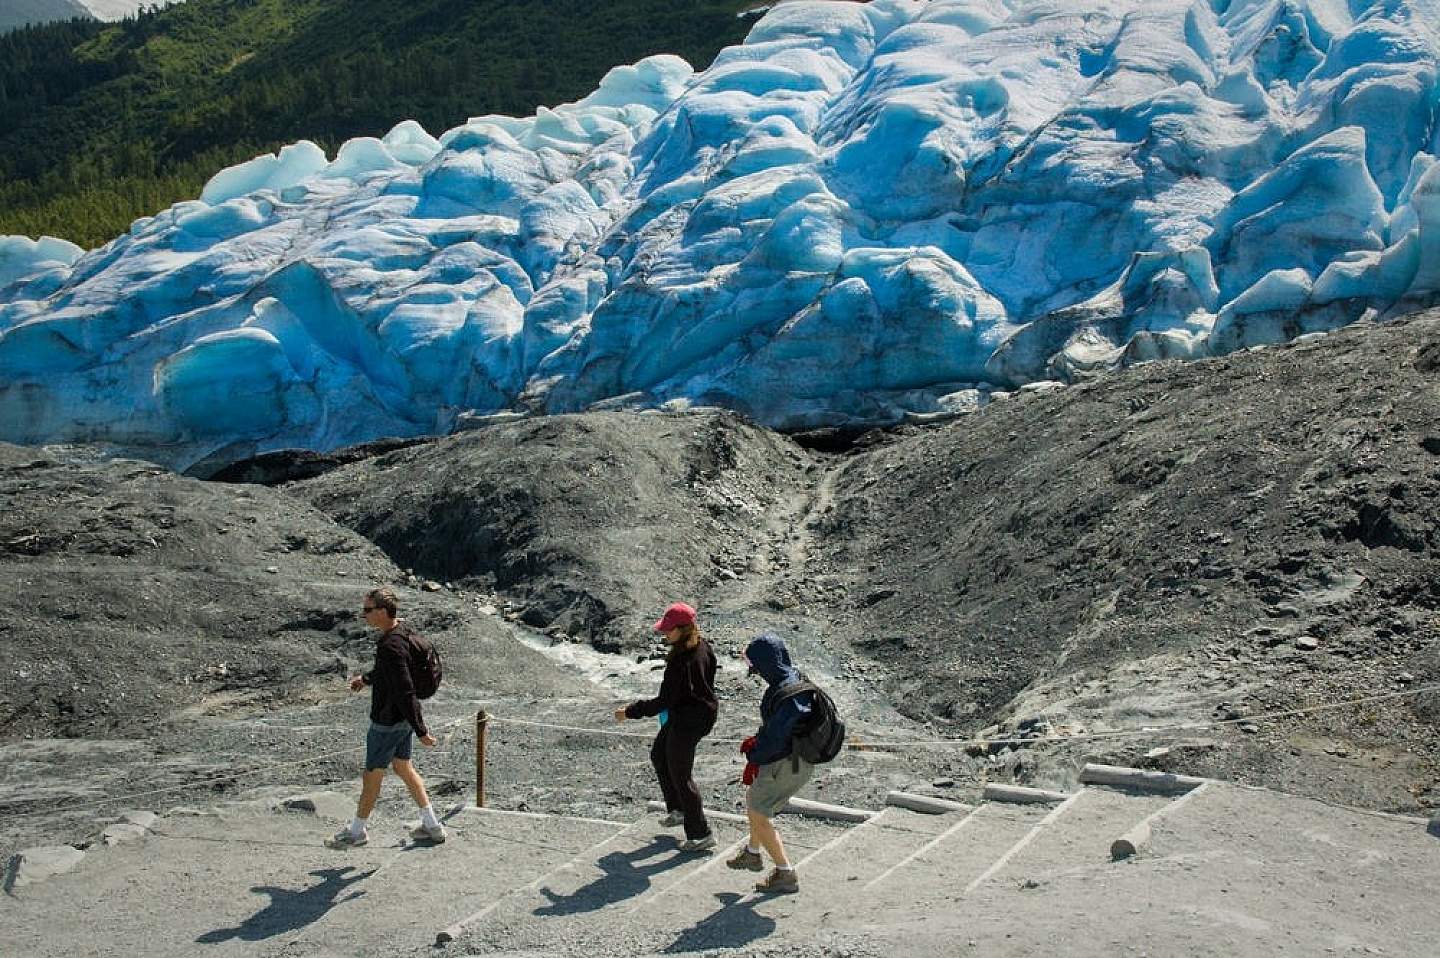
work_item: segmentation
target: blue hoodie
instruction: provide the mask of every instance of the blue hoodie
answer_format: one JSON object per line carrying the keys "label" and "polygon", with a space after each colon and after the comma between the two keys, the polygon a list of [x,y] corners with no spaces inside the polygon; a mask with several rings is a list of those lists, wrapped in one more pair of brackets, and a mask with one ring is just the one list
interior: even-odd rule
{"label": "blue hoodie", "polygon": [[785,687],[802,680],[802,676],[792,665],[787,649],[779,638],[766,632],[750,643],[745,654],[754,669],[769,684],[760,705],[762,725],[756,736],[756,744],[748,756],[748,760],[758,765],[767,765],[791,755],[793,733],[798,723],[812,711],[813,693],[803,692],[783,702],[777,707],[776,702]]}

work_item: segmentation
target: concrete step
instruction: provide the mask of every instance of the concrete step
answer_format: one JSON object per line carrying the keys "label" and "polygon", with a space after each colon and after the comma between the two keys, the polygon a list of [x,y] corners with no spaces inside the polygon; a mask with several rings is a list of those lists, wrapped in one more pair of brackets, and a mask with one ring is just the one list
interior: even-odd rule
{"label": "concrete step", "polygon": [[931,815],[888,806],[868,822],[852,826],[812,853],[794,858],[800,878],[801,890],[797,897],[803,898],[805,907],[797,909],[795,917],[787,922],[787,933],[802,934],[804,927],[825,928],[870,912],[875,905],[873,897],[865,888],[866,884],[930,845],[966,816],[969,812]]}
{"label": "concrete step", "polygon": [[[1440,924],[1430,903],[1434,875],[1440,875],[1440,842],[1426,833],[1424,821],[1339,808],[1279,793],[1213,783],[1188,798],[1142,800],[1121,794],[1088,793],[1013,857],[1001,871],[972,892],[933,905],[883,908],[864,928],[865,940],[875,949],[917,954],[966,951],[978,954],[1064,955],[1068,958],[1113,958],[1117,955],[1283,956],[1352,955],[1432,956]],[[1109,862],[1105,843],[1158,801],[1160,816],[1152,819],[1152,840],[1134,858]]]}
{"label": "concrete step", "polygon": [[[678,854],[676,833],[660,830],[648,816],[591,861],[546,876],[535,894],[520,895],[481,922],[469,925],[461,942],[484,941],[487,947],[510,951],[562,951],[579,943],[595,953],[630,954],[669,950],[679,941],[687,951],[697,942],[711,940],[726,943],[763,937],[775,928],[774,918],[767,915],[777,903],[755,902],[741,908],[732,907],[745,898],[760,875],[728,869],[723,862],[745,841],[748,830],[737,823],[711,820],[718,842],[714,855],[698,856]],[[812,853],[846,832],[848,825],[786,816],[779,824],[792,861]]]}
{"label": "concrete step", "polygon": [[277,813],[256,809],[215,815],[162,817],[145,839],[109,848],[93,848],[74,871],[42,884],[14,889],[6,906],[6,953],[35,958],[69,958],[81,954],[190,958],[199,953],[215,956],[303,956],[376,950],[397,954],[434,942],[435,928],[457,910],[472,910],[539,875],[617,830],[614,823],[469,812],[449,817],[450,840],[436,847],[409,842],[407,824],[391,818],[372,825],[369,845],[341,851],[324,847],[338,825],[307,814]]}
{"label": "concrete step", "polygon": [[1022,804],[985,803],[968,813],[949,819],[947,828],[906,857],[877,873],[865,882],[863,889],[872,902],[874,912],[883,912],[892,908],[925,910],[940,902],[953,901],[1016,848],[1053,810],[1053,806]]}
{"label": "concrete step", "polygon": [[1242,928],[1257,942],[1271,944],[1275,954],[1297,946],[1294,925],[1303,924],[1305,938],[1316,943],[1310,953],[1326,952],[1420,956],[1440,953],[1433,907],[1422,917],[1410,903],[1418,889],[1432,901],[1435,884],[1440,875],[1440,840],[1427,834],[1424,820],[1337,807],[1283,793],[1215,784],[1154,824],[1151,844],[1132,869],[1117,869],[1117,894],[1133,894],[1142,886],[1147,899],[1167,902],[1163,920],[1195,927],[1204,934],[1231,933]]}
{"label": "concrete step", "polygon": [[1061,805],[1055,806],[1024,848],[1017,848],[1004,864],[967,888],[966,894],[984,894],[990,886],[1016,887],[1029,882],[1043,882],[1070,871],[1085,873],[1108,868],[1111,862],[1110,846],[1113,841],[1132,827],[1175,801],[1175,797],[1131,794],[1102,787],[1086,786]]}

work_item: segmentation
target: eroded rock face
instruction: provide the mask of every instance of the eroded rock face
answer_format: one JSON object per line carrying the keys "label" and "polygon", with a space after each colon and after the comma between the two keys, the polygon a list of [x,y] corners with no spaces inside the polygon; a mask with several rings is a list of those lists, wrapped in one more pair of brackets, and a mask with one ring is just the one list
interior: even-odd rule
{"label": "eroded rock face", "polygon": [[549,417],[499,425],[355,463],[286,488],[379,545],[400,565],[423,577],[506,594],[523,603],[525,623],[585,639],[601,648],[634,650],[654,645],[648,625],[674,597],[693,597],[715,583],[721,555],[748,557],[778,499],[801,493],[808,456],[793,443],[728,413],[709,412],[674,416],[604,413]]}
{"label": "eroded rock face", "polygon": [[[1185,713],[1232,721],[1274,710],[1386,693],[1440,679],[1440,661],[1423,628],[1440,606],[1435,580],[1440,479],[1434,423],[1440,410],[1430,357],[1440,336],[1440,316],[1431,311],[1408,322],[1348,329],[1306,342],[1191,364],[1157,363],[1046,395],[1020,396],[939,428],[902,430],[855,457],[837,476],[833,509],[822,522],[822,562],[849,597],[835,633],[888,668],[894,699],[908,714],[970,722],[1041,715],[1080,727],[1125,716],[1160,725]],[[1354,736],[1383,763],[1407,763],[1389,752],[1389,735],[1436,743],[1436,699],[1432,693],[1306,720],[1296,743]],[[1308,790],[1314,783],[1280,728],[1257,721],[1247,729],[1267,745],[1243,758],[1216,750],[1188,760],[1230,775],[1264,769]],[[1356,796],[1368,793],[1359,768],[1336,771]],[[1405,807],[1393,788],[1383,801]]]}
{"label": "eroded rock face", "polygon": [[724,50],[703,74],[664,55],[613,70],[590,97],[526,118],[480,117],[434,138],[412,122],[344,145],[333,159],[307,141],[216,174],[198,200],[178,204],[89,254],[52,239],[0,238],[0,438],[19,442],[102,441],[182,468],[202,460],[212,466],[291,446],[322,451],[383,437],[445,434],[467,413],[720,404],[785,429],[896,421],[967,405],[980,384],[1011,389],[1042,378],[1073,382],[1137,361],[1212,356],[1425,306],[1440,295],[1440,173],[1433,119],[1440,45],[1429,4],[1241,3],[1135,0],[1112,4],[874,1],[775,5],[742,45]]}

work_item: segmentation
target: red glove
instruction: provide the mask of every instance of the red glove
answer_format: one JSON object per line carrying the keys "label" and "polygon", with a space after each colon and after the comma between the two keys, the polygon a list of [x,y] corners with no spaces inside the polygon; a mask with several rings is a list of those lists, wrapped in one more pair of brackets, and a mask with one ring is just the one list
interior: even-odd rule
{"label": "red glove", "polygon": [[747,786],[752,785],[758,774],[759,766],[752,762],[747,762],[744,768],[741,779],[742,783]]}
{"label": "red glove", "polygon": [[753,735],[743,740],[739,747],[742,754],[748,755],[751,750],[755,747],[757,741],[757,737]]}

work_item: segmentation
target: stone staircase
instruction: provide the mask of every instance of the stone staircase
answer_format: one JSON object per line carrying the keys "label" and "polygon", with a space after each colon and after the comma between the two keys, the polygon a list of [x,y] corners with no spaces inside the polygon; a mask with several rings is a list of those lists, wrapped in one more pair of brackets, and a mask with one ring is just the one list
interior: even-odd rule
{"label": "stone staircase", "polygon": [[[626,823],[457,807],[449,816],[450,842],[433,848],[375,834],[367,847],[337,853],[320,845],[329,826],[312,817],[253,808],[203,816],[167,815],[141,840],[92,852],[71,873],[14,889],[0,905],[11,953],[22,958],[80,955],[240,955],[285,958],[319,956],[502,953],[594,955],[684,954],[708,949],[863,942],[900,953],[953,953],[972,944],[984,954],[1212,955],[1436,954],[1440,925],[1432,899],[1440,874],[1440,842],[1417,820],[1337,808],[1277,793],[1209,782],[1197,791],[1169,797],[1087,784],[1058,803],[953,805],[937,815],[888,806],[858,824],[783,815],[779,828],[802,879],[799,895],[767,897],[751,891],[758,874],[724,867],[746,835],[736,816],[713,816],[719,844],[711,856],[679,853],[679,830],[662,829],[652,813]],[[1133,858],[1112,860],[1112,843],[1126,833],[1145,836]]]}

